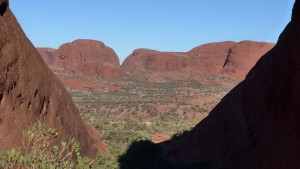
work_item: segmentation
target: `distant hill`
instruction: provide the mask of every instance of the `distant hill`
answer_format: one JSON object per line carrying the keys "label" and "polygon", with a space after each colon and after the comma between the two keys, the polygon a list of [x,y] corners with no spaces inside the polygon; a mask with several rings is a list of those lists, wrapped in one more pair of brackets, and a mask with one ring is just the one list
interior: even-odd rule
{"label": "distant hill", "polygon": [[254,65],[260,57],[269,51],[275,45],[270,43],[248,41],[244,41],[237,43],[229,41],[227,42],[221,42],[206,44],[195,48],[188,52],[162,52],[146,49],[140,49],[136,50],[129,56],[125,60],[122,65],[124,72],[129,76],[133,75],[149,79],[154,79],[154,81],[160,81],[164,79],[195,79],[201,81],[201,74],[220,76],[224,76],[237,81],[243,80],[248,72]]}
{"label": "distant hill", "polygon": [[[268,52],[275,45],[271,43],[248,41],[243,41],[238,43],[230,41],[205,44],[197,47],[187,52],[163,52],[147,49],[137,49],[125,59],[121,66],[118,58],[115,52],[111,48],[107,47],[101,41],[87,40],[75,40],[75,42],[63,44],[58,50],[47,48],[37,48],[44,60],[57,75],[63,79],[71,79],[75,80],[82,79],[90,79],[85,81],[85,83],[96,77],[107,79],[122,79],[128,77],[137,77],[150,82],[165,82],[175,80],[195,80],[204,83],[220,85],[227,85],[226,79],[239,82],[243,80],[250,69],[262,55]],[[72,87],[72,83],[68,82]]]}

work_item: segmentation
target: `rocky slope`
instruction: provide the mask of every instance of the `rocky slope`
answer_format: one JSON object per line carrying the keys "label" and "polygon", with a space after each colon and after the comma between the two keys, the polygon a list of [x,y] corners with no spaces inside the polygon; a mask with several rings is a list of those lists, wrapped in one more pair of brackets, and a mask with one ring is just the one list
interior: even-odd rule
{"label": "rocky slope", "polygon": [[116,54],[111,48],[107,47],[101,41],[87,40],[76,40],[76,41],[62,45],[58,50],[46,48],[37,48],[46,63],[50,66],[52,70],[59,70],[64,69],[83,78],[97,76],[103,78],[110,79],[115,78],[119,79],[127,76],[136,76],[140,78],[145,79],[150,82],[165,82],[173,80],[183,80],[187,79],[196,80],[200,82],[221,85],[225,85],[223,77],[238,81],[243,80],[248,72],[254,65],[261,56],[271,49],[274,45],[270,43],[247,41],[243,41],[238,43],[230,41],[205,44],[195,48],[187,52],[163,52],[147,49],[137,49],[129,56],[125,60],[122,64],[120,70],[119,60]]}
{"label": "rocky slope", "polygon": [[108,47],[103,43],[99,41],[91,40],[78,40],[68,43],[61,45],[55,54],[55,66],[62,67],[75,70],[84,75],[91,76],[97,76],[105,78],[121,78],[126,75],[120,70],[120,65],[119,60],[116,54],[112,49]]}
{"label": "rocky slope", "polygon": [[249,71],[256,63],[260,58],[262,56],[268,52],[268,51],[274,47],[274,44],[270,43],[257,42],[249,41],[243,41],[236,44],[228,50],[228,54],[223,66],[223,67],[220,73],[228,76],[235,80],[240,81],[244,80]]}
{"label": "rocky slope", "polygon": [[[226,168],[239,169],[273,169],[300,168],[300,124],[299,126],[300,117],[299,113],[300,107],[300,93],[299,89],[300,83],[300,76],[299,61],[300,51],[298,47],[300,44],[300,1],[296,0],[293,11],[292,20],[281,35],[278,42],[275,47],[261,58],[247,76],[245,80],[232,90],[216,107],[205,120],[200,123],[190,132],[178,140],[163,145],[165,151],[171,160],[178,161],[182,161],[188,164],[204,165],[212,169]],[[232,50],[233,54],[237,53]]]}
{"label": "rocky slope", "polygon": [[[162,52],[146,49],[140,49],[136,50],[129,56],[125,60],[122,65],[122,69],[130,76],[133,75],[150,79],[156,79],[153,81],[161,81],[161,79],[167,77],[174,80],[179,78],[188,79],[197,77],[197,73],[219,76],[225,76],[238,81],[243,80],[245,76],[261,56],[270,50],[274,45],[270,43],[248,41],[244,41],[237,43],[228,41],[226,42],[210,43],[197,47],[186,53]],[[197,78],[201,81],[204,79]]]}
{"label": "rocky slope", "polygon": [[230,41],[226,41],[224,42],[209,43],[194,48],[188,52],[188,54],[194,57],[198,62],[197,66],[201,71],[217,75],[220,74],[223,68],[226,61],[226,57],[228,56],[229,50],[238,43]]}
{"label": "rocky slope", "polygon": [[47,124],[49,127],[58,129],[59,136],[54,142],[59,142],[63,139],[70,137],[75,137],[81,143],[82,149],[82,154],[92,156],[97,152],[106,152],[105,144],[101,140],[98,132],[93,128],[85,124],[80,117],[78,111],[64,87],[57,77],[52,73],[42,59],[38,52],[27,38],[8,6],[8,1],[0,0],[0,70],[0,139],[0,151],[14,147],[20,146],[22,142],[22,133],[24,129],[28,129],[35,122],[39,120]]}

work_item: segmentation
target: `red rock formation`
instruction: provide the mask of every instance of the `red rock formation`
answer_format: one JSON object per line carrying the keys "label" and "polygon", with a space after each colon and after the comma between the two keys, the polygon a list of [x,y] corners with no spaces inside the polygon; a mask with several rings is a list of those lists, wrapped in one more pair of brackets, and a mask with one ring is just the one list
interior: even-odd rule
{"label": "red rock formation", "polygon": [[[221,42],[205,44],[195,48],[188,52],[162,52],[146,49],[137,49],[129,56],[125,60],[122,65],[122,70],[130,76],[134,75],[140,77],[153,81],[188,79],[198,80],[197,74],[219,75],[226,76],[235,80],[239,81],[243,80],[246,74],[259,58],[273,47],[273,44],[260,42],[244,41],[237,43],[228,41],[226,42]],[[44,60],[49,66],[57,66],[75,70],[84,75],[92,76],[95,75],[106,78],[115,78],[124,77],[125,75],[120,69],[118,58],[113,50],[105,46],[102,42],[90,40],[78,40],[73,42],[62,45],[57,52],[53,49],[39,48],[38,49]],[[200,78],[202,82],[204,80]]]}
{"label": "red rock formation", "polygon": [[192,58],[187,55],[188,54],[183,53],[159,52],[154,50],[144,49],[136,49],[131,55],[127,57],[125,61],[123,62],[122,67],[126,72],[131,72],[138,71],[142,72],[151,71],[157,72],[172,71],[178,71],[182,70],[187,67],[187,66],[192,65]]}
{"label": "red rock formation", "polygon": [[171,159],[178,161],[183,161],[186,163],[203,164],[212,169],[222,168],[241,169],[285,169],[289,168],[294,169],[300,168],[300,96],[300,71],[299,67],[300,61],[300,50],[298,47],[300,43],[300,0],[296,0],[294,7],[292,20],[281,35],[277,44],[273,49],[262,57],[246,77],[245,81],[242,82],[227,95],[216,107],[205,120],[200,123],[190,132],[178,140],[164,145],[165,150]]}
{"label": "red rock formation", "polygon": [[220,74],[222,70],[228,54],[229,49],[233,47],[236,43],[237,42],[228,41],[224,41],[226,42],[222,42],[210,43],[206,44],[196,47],[188,52],[188,54],[192,55],[198,63],[198,68],[203,72],[204,72],[216,75]]}
{"label": "red rock formation", "polygon": [[75,137],[80,143],[82,147],[82,154],[91,156],[95,155],[95,152],[106,151],[105,147],[98,133],[85,125],[80,116],[78,111],[64,87],[57,77],[53,75],[36,50],[26,36],[12,13],[8,7],[8,3],[0,1],[0,70],[0,150],[8,149],[15,147],[20,146],[22,142],[22,133],[24,129],[28,129],[34,123],[39,120],[47,124],[49,127],[58,129],[59,136],[54,142],[59,142],[63,139],[70,137]]}
{"label": "red rock formation", "polygon": [[259,59],[262,56],[275,46],[271,43],[248,41],[242,41],[238,43],[227,41],[229,42],[222,42],[205,44],[195,48],[188,52],[190,54],[194,56],[198,61],[200,70],[204,72],[210,73],[216,75],[224,75],[238,81],[242,81],[246,75]]}
{"label": "red rock formation", "polygon": [[244,80],[246,75],[249,71],[255,64],[260,58],[262,56],[268,52],[268,51],[274,47],[274,44],[270,43],[257,42],[249,41],[243,41],[236,44],[231,48],[229,50],[226,61],[224,63],[221,73],[230,77],[233,79],[240,81]]}
{"label": "red rock formation", "polygon": [[76,41],[62,45],[58,50],[55,55],[55,66],[59,66],[78,71],[84,75],[93,76],[98,76],[106,78],[119,78],[124,77],[124,73],[120,69],[119,59],[114,51],[110,48],[106,46],[102,42],[93,40],[76,40]]}
{"label": "red rock formation", "polygon": [[52,66],[55,64],[55,54],[57,50],[56,49],[48,48],[37,48],[37,49],[39,53],[42,57],[44,61],[47,65]]}
{"label": "red rock formation", "polygon": [[167,76],[171,79],[176,79],[176,77],[172,77],[169,72],[172,72],[183,78],[190,78],[197,73],[202,73],[206,74],[227,76],[235,80],[239,81],[243,80],[248,72],[254,65],[261,56],[271,49],[275,45],[268,43],[247,41],[243,41],[238,43],[229,41],[225,42],[211,43],[197,47],[186,53],[162,52],[146,49],[140,49],[136,50],[129,56],[126,59],[122,64],[122,68],[129,76],[132,75],[149,78],[153,73],[160,74],[161,77]]}
{"label": "red rock formation", "polygon": [[160,82],[174,80],[193,79],[195,78],[191,77],[193,71],[197,70],[197,65],[193,58],[189,55],[185,53],[175,52],[160,52],[152,50],[146,49],[137,49],[129,56],[125,60],[122,65],[122,70],[129,76],[136,76],[147,80],[153,82]]}

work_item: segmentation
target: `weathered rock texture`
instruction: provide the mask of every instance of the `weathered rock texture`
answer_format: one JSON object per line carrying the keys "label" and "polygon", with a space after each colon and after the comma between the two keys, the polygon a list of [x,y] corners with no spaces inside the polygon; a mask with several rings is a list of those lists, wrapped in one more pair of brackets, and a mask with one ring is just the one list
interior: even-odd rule
{"label": "weathered rock texture", "polygon": [[228,50],[228,54],[223,66],[221,73],[230,77],[233,79],[241,81],[242,80],[244,80],[249,71],[256,63],[259,59],[271,49],[274,47],[274,44],[270,43],[257,42],[249,41],[243,41],[236,44]]}
{"label": "weathered rock texture", "polygon": [[126,75],[121,71],[118,57],[114,51],[103,43],[99,41],[91,40],[78,40],[68,43],[61,45],[55,55],[55,66],[60,66],[68,69],[72,69],[78,71],[84,75],[93,76],[97,76],[105,78],[120,78]]}
{"label": "weathered rock texture", "polygon": [[[293,11],[292,20],[281,35],[277,44],[273,49],[262,57],[246,77],[245,81],[242,82],[227,95],[216,107],[205,120],[200,123],[190,132],[185,136],[178,140],[164,145],[165,150],[170,158],[176,161],[184,161],[185,163],[204,164],[209,168],[214,169],[224,168],[239,169],[295,169],[300,168],[300,96],[300,51],[299,47],[300,43],[300,1],[296,0]],[[235,54],[234,50],[231,51]]]}
{"label": "weathered rock texture", "polygon": [[132,72],[135,71],[139,71],[143,72],[152,71],[162,72],[167,71],[179,71],[191,64],[192,58],[187,56],[186,55],[185,53],[181,53],[161,52],[153,50],[145,49],[137,49],[124,61],[123,66],[124,70]]}
{"label": "weathered rock texture", "polygon": [[162,52],[146,49],[140,49],[136,50],[123,62],[122,67],[123,71],[130,76],[133,75],[148,78],[154,74],[159,74],[159,76],[167,76],[173,80],[177,78],[171,75],[172,71],[176,77],[176,72],[180,78],[192,78],[196,73],[201,73],[219,76],[226,76],[238,81],[243,80],[248,72],[254,65],[260,57],[270,50],[274,45],[270,43],[247,41],[243,41],[238,43],[229,41],[225,42],[211,43],[199,46],[186,53],[182,52]]}
{"label": "weathered rock texture", "polygon": [[274,45],[270,43],[247,41],[243,41],[238,43],[230,41],[211,43],[199,46],[187,52],[163,52],[147,49],[137,49],[125,59],[120,70],[119,60],[115,52],[110,48],[105,46],[103,42],[92,40],[77,40],[73,42],[64,44],[57,50],[48,48],[37,48],[46,63],[53,69],[61,67],[65,68],[69,70],[74,70],[76,74],[90,77],[95,76],[106,78],[120,78],[128,76],[135,76],[146,79],[149,81],[158,81],[181,80],[187,79],[198,80],[202,82],[209,81],[213,81],[202,77],[209,76],[227,77],[237,81],[242,81],[250,70],[261,56],[271,49]]}
{"label": "weathered rock texture", "polygon": [[47,124],[49,127],[58,129],[59,135],[58,139],[54,140],[56,142],[69,137],[75,137],[81,143],[83,155],[93,156],[97,152],[102,152],[106,151],[104,143],[100,139],[99,133],[90,126],[86,126],[80,117],[78,111],[64,87],[58,79],[51,72],[40,56],[35,48],[27,38],[8,6],[7,1],[0,1],[0,71],[0,146],[0,150],[11,149],[9,148],[20,146],[22,141],[22,133],[24,129],[28,129],[34,123],[39,120]]}
{"label": "weathered rock texture", "polygon": [[233,46],[237,44],[238,43],[230,41],[226,41],[224,42],[210,43],[199,46],[194,48],[187,53],[196,58],[194,59],[198,61],[198,65],[197,68],[204,72],[214,74],[216,75],[221,73],[223,69],[225,63],[230,50]]}

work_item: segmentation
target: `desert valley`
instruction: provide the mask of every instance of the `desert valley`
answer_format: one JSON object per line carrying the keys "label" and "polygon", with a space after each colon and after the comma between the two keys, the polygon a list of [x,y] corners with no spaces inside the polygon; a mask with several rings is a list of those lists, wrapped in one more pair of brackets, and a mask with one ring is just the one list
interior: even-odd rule
{"label": "desert valley", "polygon": [[[299,156],[299,98],[299,51],[298,47],[300,38],[300,1],[296,0],[291,21],[281,35],[277,44],[247,40],[236,42],[232,41],[214,42],[194,47],[188,51],[166,52],[143,48],[132,51],[122,63],[113,48],[98,40],[80,39],[64,43],[57,49],[46,47],[34,47],[23,31],[10,9],[8,0],[0,0],[0,85],[0,168],[89,168],[112,169],[248,169],[296,169],[300,167]],[[70,137],[73,141],[65,143]]]}
{"label": "desert valley", "polygon": [[59,78],[68,90],[79,109],[83,118],[98,129],[102,133],[110,151],[116,154],[115,158],[124,153],[132,142],[142,140],[150,140],[156,143],[168,140],[173,136],[189,130],[206,117],[209,113],[231,89],[244,79],[249,70],[254,66],[258,59],[275,46],[270,43],[248,41],[236,42],[220,42],[207,44],[196,47],[187,52],[163,52],[147,49],[138,49],[128,56],[121,66],[117,56],[113,50],[100,41],[90,40],[77,40],[73,42],[61,45],[59,49],[38,48],[39,53],[50,68]]}

